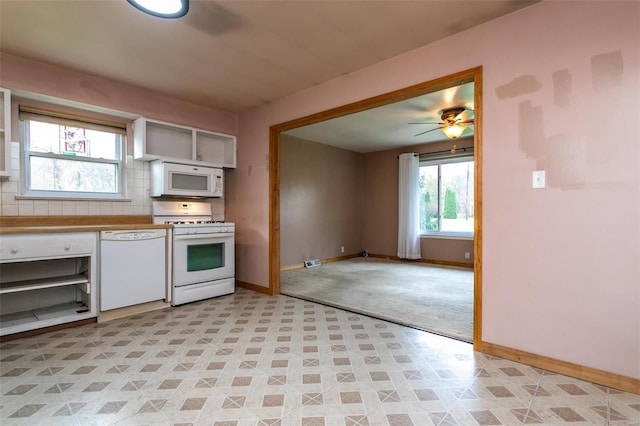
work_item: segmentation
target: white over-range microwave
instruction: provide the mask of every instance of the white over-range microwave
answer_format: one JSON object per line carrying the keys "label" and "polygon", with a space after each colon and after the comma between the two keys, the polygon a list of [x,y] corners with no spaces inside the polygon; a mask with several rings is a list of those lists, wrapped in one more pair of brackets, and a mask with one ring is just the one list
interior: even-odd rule
{"label": "white over-range microwave", "polygon": [[151,197],[169,196],[190,197],[223,197],[223,169],[211,167],[174,163],[161,160],[156,160],[151,163],[152,180],[151,185]]}

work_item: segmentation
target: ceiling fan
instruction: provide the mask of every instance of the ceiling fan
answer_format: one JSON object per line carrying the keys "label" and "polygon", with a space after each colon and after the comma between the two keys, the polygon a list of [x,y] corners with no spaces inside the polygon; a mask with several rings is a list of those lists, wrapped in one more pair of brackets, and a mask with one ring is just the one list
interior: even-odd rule
{"label": "ceiling fan", "polygon": [[451,107],[453,108],[448,108],[441,111],[441,122],[436,123],[434,122],[414,122],[408,124],[417,124],[438,125],[440,126],[414,135],[417,136],[437,130],[441,129],[446,136],[451,139],[456,139],[461,136],[467,127],[474,124],[474,118],[470,118],[463,120],[460,116],[465,110],[474,111],[465,107]]}

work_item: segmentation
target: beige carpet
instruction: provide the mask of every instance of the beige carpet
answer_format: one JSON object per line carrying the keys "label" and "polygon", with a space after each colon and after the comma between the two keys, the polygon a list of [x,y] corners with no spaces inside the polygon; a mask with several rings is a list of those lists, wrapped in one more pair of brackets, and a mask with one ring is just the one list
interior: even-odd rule
{"label": "beige carpet", "polygon": [[469,342],[473,342],[473,273],[472,269],[434,266],[418,263],[387,260],[370,258],[357,258],[325,264],[312,268],[301,268],[281,272],[281,293],[287,295],[324,304],[418,328]]}

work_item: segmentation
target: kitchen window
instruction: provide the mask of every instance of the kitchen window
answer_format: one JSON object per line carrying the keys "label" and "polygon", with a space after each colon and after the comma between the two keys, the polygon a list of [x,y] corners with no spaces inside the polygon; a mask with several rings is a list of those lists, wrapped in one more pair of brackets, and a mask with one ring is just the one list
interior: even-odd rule
{"label": "kitchen window", "polygon": [[24,137],[23,178],[24,185],[23,196],[39,198],[108,199],[124,199],[125,165],[124,161],[126,128],[124,123],[114,123],[73,116],[35,110],[20,106],[20,116]]}
{"label": "kitchen window", "polygon": [[474,165],[473,156],[463,156],[436,159],[420,161],[419,178],[419,203],[420,227],[422,235],[458,237],[473,237],[474,231]]}

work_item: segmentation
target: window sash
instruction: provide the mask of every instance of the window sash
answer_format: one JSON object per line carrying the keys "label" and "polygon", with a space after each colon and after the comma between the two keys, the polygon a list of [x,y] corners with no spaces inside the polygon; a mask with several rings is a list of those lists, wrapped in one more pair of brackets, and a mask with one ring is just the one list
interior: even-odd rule
{"label": "window sash", "polygon": [[[89,121],[90,119],[73,115],[48,111],[44,114],[35,113],[41,110],[20,106],[20,121],[24,123],[24,159],[22,180],[24,184],[23,189],[23,196],[30,197],[78,199],[95,199],[99,198],[112,199],[125,199],[125,175],[126,125],[102,120]],[[81,191],[65,190],[52,190],[32,189],[31,174],[31,160],[35,157],[57,159],[67,161],[78,161],[84,163],[115,165],[116,188],[114,192]],[[109,159],[66,155],[50,152],[30,151],[30,137],[27,122],[37,121],[64,126],[69,126],[111,133],[119,136],[116,148],[116,159]]]}
{"label": "window sash", "polygon": [[114,164],[119,167],[122,162],[121,160],[115,160],[100,158],[84,157],[72,156],[61,154],[33,151],[28,152],[29,157],[41,157],[57,159],[84,162],[89,163],[90,162],[102,164]]}
{"label": "window sash", "polygon": [[471,153],[463,153],[459,154],[449,154],[438,158],[428,159],[422,159],[424,154],[422,156],[418,167],[437,166],[437,198],[436,202],[437,210],[438,230],[430,230],[423,228],[421,230],[421,235],[430,236],[450,236],[471,237],[474,235],[474,231],[443,231],[442,228],[444,191],[442,187],[442,165],[448,164],[472,162],[474,161],[474,155]]}

